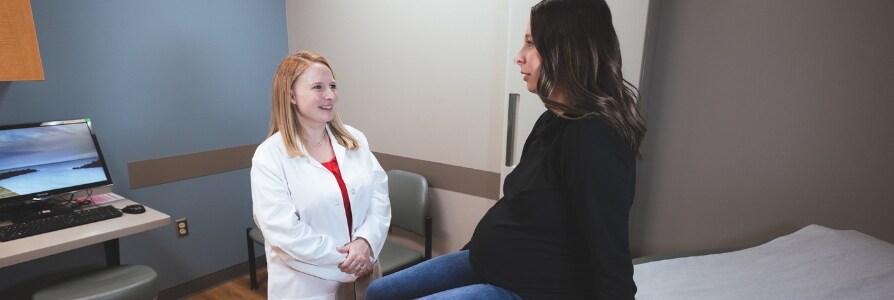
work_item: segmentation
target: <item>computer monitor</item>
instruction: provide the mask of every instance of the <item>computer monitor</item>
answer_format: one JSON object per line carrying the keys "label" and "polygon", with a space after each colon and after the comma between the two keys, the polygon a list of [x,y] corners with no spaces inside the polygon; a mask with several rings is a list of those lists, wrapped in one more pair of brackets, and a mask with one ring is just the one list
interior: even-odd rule
{"label": "computer monitor", "polygon": [[0,207],[11,207],[28,202],[43,200],[53,196],[106,185],[112,185],[112,180],[92,127],[91,119],[83,119],[0,126]]}

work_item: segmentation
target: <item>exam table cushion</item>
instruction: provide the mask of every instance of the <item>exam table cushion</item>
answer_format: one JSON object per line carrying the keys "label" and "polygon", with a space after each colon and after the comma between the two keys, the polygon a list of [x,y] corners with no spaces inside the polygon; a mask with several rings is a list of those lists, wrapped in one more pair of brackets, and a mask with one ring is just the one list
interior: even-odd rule
{"label": "exam table cushion", "polygon": [[835,230],[817,225],[809,225],[801,230],[752,248],[725,253],[685,257],[649,262],[635,265],[634,279],[638,287],[637,299],[894,299],[894,245],[856,231],[848,230]]}

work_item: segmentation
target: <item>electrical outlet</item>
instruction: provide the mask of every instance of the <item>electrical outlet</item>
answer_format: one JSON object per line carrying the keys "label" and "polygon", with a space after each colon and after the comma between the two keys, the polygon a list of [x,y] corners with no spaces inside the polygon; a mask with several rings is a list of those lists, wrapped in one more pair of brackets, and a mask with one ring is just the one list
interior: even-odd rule
{"label": "electrical outlet", "polygon": [[176,235],[178,239],[185,237],[189,235],[188,223],[186,218],[182,218],[175,221],[175,225]]}

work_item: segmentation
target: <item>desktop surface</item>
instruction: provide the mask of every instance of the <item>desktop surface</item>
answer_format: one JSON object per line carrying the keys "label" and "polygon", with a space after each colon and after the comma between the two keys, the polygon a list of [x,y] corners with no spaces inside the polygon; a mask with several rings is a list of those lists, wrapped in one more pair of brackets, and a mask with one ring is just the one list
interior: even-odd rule
{"label": "desktop surface", "polygon": [[[145,206],[145,213],[137,214],[125,214],[120,217],[49,232],[33,236],[0,243],[0,268],[66,251],[119,238],[164,226],[171,223],[170,216]],[[128,199],[121,199],[101,204],[102,205],[111,205],[119,209],[132,205],[139,204]],[[0,225],[7,225],[10,223],[6,222]]]}

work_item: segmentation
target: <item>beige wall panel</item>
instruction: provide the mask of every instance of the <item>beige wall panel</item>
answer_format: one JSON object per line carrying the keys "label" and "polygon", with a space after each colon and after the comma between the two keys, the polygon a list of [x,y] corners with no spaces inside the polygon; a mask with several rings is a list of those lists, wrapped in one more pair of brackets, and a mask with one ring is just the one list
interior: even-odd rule
{"label": "beige wall panel", "polygon": [[374,152],[374,154],[381,165],[385,170],[398,169],[415,173],[423,176],[427,179],[429,186],[465,194],[497,200],[500,193],[498,189],[500,182],[500,177],[498,173],[482,171],[476,169],[461,167],[416,159],[391,155],[383,153]]}
{"label": "beige wall panel", "polygon": [[258,144],[251,144],[242,146],[178,155],[132,162],[128,162],[128,174],[130,181],[130,188],[134,189],[204,176],[251,167],[251,159]]}

